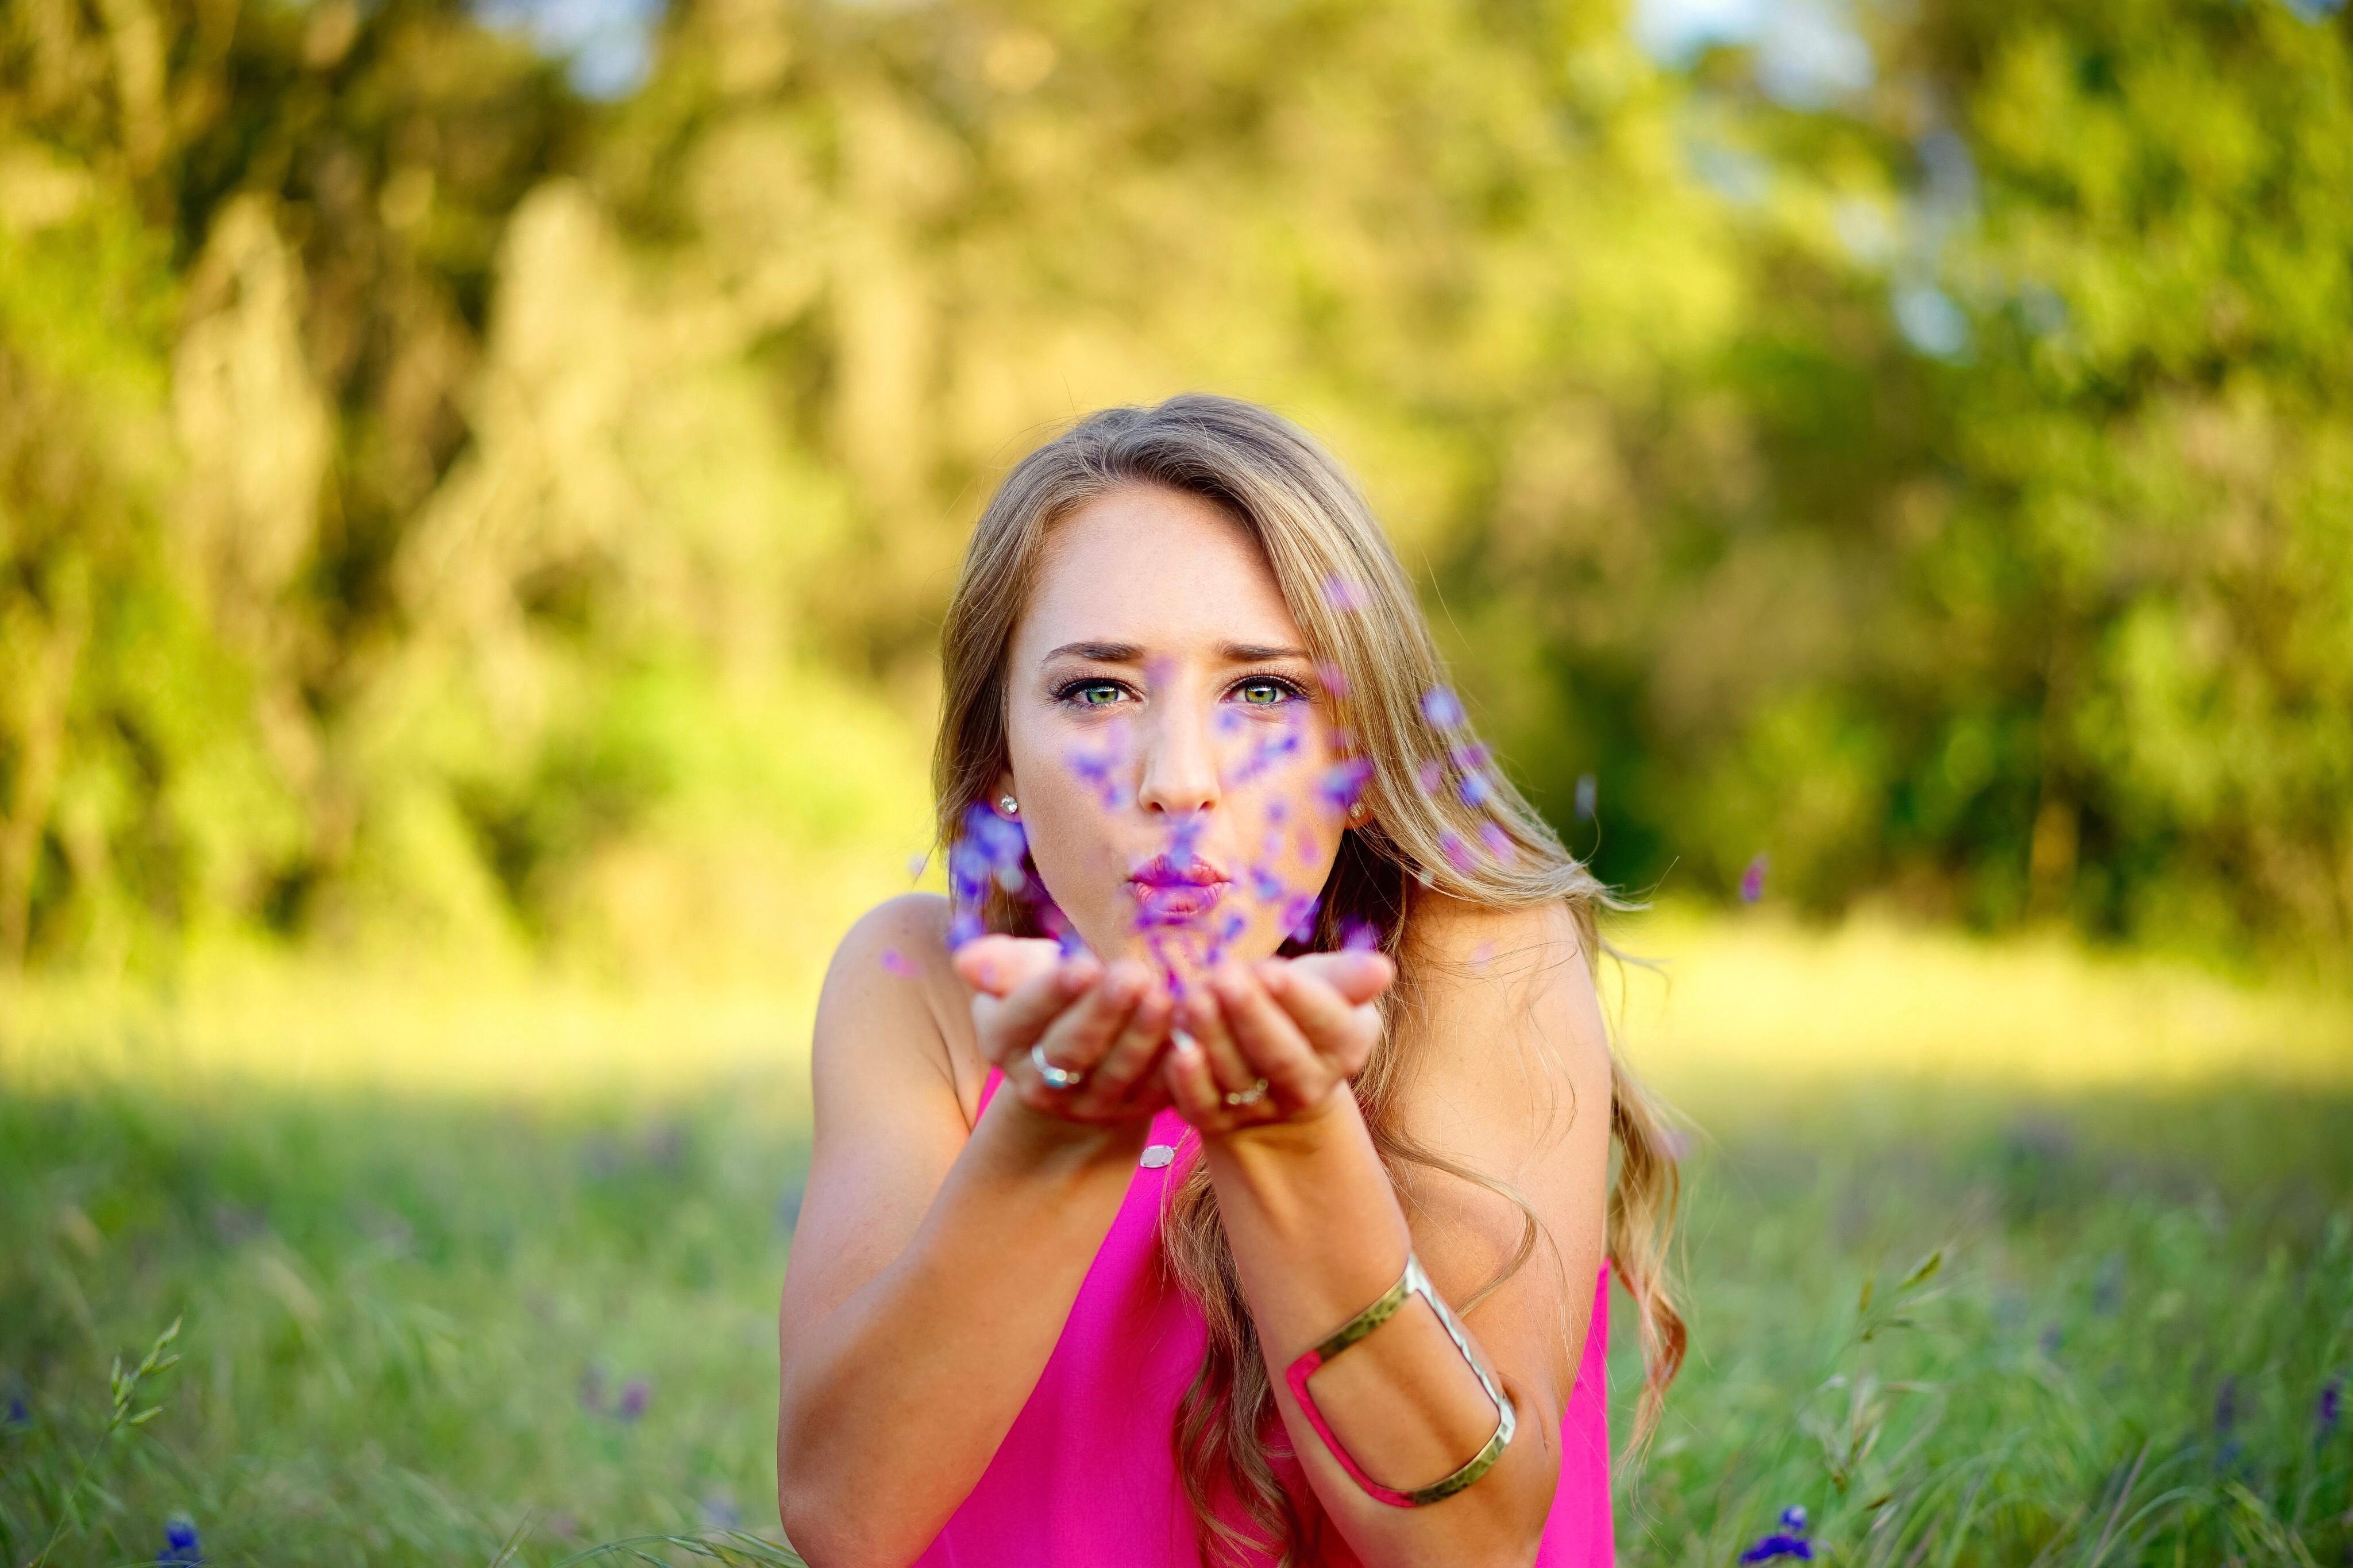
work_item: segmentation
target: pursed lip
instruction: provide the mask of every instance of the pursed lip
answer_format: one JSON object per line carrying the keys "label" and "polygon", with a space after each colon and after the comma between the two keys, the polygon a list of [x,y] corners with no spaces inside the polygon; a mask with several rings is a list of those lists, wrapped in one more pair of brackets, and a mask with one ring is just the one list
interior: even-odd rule
{"label": "pursed lip", "polygon": [[1214,864],[1196,858],[1179,866],[1164,854],[1140,867],[1126,879],[1137,900],[1140,922],[1148,925],[1183,924],[1198,920],[1214,910],[1230,886],[1230,879]]}

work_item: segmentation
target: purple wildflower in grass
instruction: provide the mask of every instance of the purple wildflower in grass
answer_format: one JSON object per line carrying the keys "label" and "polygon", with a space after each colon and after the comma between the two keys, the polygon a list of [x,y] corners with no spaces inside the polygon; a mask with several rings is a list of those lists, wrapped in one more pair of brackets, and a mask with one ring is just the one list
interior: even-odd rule
{"label": "purple wildflower in grass", "polygon": [[1325,694],[1335,700],[1346,699],[1349,691],[1349,684],[1344,671],[1337,664],[1320,660],[1315,666],[1317,680]]}
{"label": "purple wildflower in grass", "polygon": [[1814,1554],[1807,1535],[1807,1512],[1802,1507],[1792,1506],[1781,1513],[1778,1531],[1762,1536],[1742,1553],[1738,1561],[1745,1565],[1788,1558],[1804,1561],[1812,1561]]}
{"label": "purple wildflower in grass", "polygon": [[165,1544],[153,1560],[160,1564],[198,1564],[204,1562],[197,1531],[191,1519],[186,1514],[174,1514],[165,1521]]}
{"label": "purple wildflower in grass", "polygon": [[1430,689],[1422,695],[1420,701],[1421,710],[1430,722],[1441,729],[1451,730],[1461,726],[1466,721],[1467,715],[1457,695],[1447,687],[1438,686]]}
{"label": "purple wildflower in grass", "polygon": [[1592,773],[1579,774],[1575,786],[1574,807],[1577,820],[1589,821],[1595,817],[1598,795],[1598,781]]}
{"label": "purple wildflower in grass", "polygon": [[1498,822],[1491,820],[1482,824],[1480,833],[1481,843],[1500,861],[1508,863],[1515,857],[1515,848],[1509,836]]}
{"label": "purple wildflower in grass", "polygon": [[2104,1259],[2094,1282],[2091,1305],[2096,1316],[2113,1316],[2119,1308],[2124,1286],[2124,1259],[2119,1254],[2110,1254]]}
{"label": "purple wildflower in grass", "polygon": [[584,1370],[579,1383],[578,1398],[583,1410],[593,1415],[603,1415],[605,1399],[603,1369],[592,1363]]}
{"label": "purple wildflower in grass", "polygon": [[919,966],[895,948],[885,948],[881,954],[881,965],[885,972],[898,978],[908,979],[916,978],[920,973]]}
{"label": "purple wildflower in grass", "polygon": [[1425,759],[1417,768],[1417,783],[1425,795],[1436,795],[1443,785],[1445,774],[1443,765],[1437,759]]}
{"label": "purple wildflower in grass", "polygon": [[702,1528],[707,1531],[725,1532],[739,1531],[742,1523],[741,1512],[732,1497],[715,1490],[705,1495],[701,1505],[701,1520]]}
{"label": "purple wildflower in grass", "polygon": [[1441,851],[1449,862],[1466,875],[1474,873],[1477,868],[1476,859],[1467,842],[1458,833],[1449,830],[1441,836]]}
{"label": "purple wildflower in grass", "polygon": [[1381,944],[1379,930],[1371,923],[1352,919],[1343,923],[1341,933],[1342,951],[1377,951]]}
{"label": "purple wildflower in grass", "polygon": [[2064,1336],[2062,1325],[2054,1322],[2042,1329],[2038,1340],[2038,1348],[2045,1360],[2055,1360],[2063,1344]]}
{"label": "purple wildflower in grass", "polygon": [[1324,771],[1317,781],[1316,789],[1321,799],[1343,815],[1356,805],[1373,775],[1373,764],[1364,757],[1351,756],[1344,759]]}
{"label": "purple wildflower in grass", "polygon": [[20,1428],[31,1425],[31,1415],[28,1408],[21,1394],[12,1394],[8,1398],[5,1417],[0,1419],[0,1425],[12,1428]]}
{"label": "purple wildflower in grass", "polygon": [[617,1418],[626,1423],[634,1423],[644,1415],[649,1404],[650,1389],[648,1382],[641,1378],[629,1380],[622,1389],[612,1412]]}
{"label": "purple wildflower in grass", "polygon": [[2235,1376],[2226,1376],[2218,1386],[2214,1413],[2214,1425],[2219,1446],[2216,1456],[2216,1464],[2226,1470],[2236,1465],[2242,1452],[2242,1445],[2236,1432],[2241,1414],[2239,1381]]}
{"label": "purple wildflower in grass", "polygon": [[1345,613],[1359,611],[1368,606],[1371,602],[1369,593],[1359,584],[1338,574],[1325,578],[1322,585],[1324,599],[1332,608]]}
{"label": "purple wildflower in grass", "polygon": [[2331,1377],[2321,1389],[2316,1406],[2316,1443],[2325,1444],[2332,1439],[2340,1425],[2345,1378],[2341,1373]]}
{"label": "purple wildflower in grass", "polygon": [[1741,876],[1738,890],[1742,901],[1752,905],[1760,901],[1764,892],[1764,881],[1769,857],[1760,852],[1750,861]]}

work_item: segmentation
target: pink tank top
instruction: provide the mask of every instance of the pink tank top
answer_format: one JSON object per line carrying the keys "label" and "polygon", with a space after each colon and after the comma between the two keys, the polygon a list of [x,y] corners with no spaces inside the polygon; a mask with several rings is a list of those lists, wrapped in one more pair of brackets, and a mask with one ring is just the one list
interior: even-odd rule
{"label": "pink tank top", "polygon": [[[1154,1121],[1152,1144],[1176,1150],[1175,1161],[1160,1168],[1140,1165],[1036,1386],[977,1484],[917,1563],[916,1568],[1198,1568],[1198,1535],[1177,1477],[1169,1437],[1177,1407],[1198,1366],[1207,1331],[1198,1310],[1157,1267],[1156,1238],[1163,1198],[1198,1150],[1198,1139],[1172,1110]],[[1561,1421],[1561,1476],[1535,1561],[1540,1568],[1605,1568],[1614,1563],[1605,1379],[1609,1273],[1600,1273],[1581,1363]],[[1331,1527],[1314,1531],[1322,1510],[1296,1459],[1276,1459],[1277,1473],[1320,1545],[1306,1564],[1356,1568],[1359,1561]],[[998,1080],[993,1070],[980,1101],[985,1107]],[[1273,1559],[1254,1554],[1253,1568]]]}

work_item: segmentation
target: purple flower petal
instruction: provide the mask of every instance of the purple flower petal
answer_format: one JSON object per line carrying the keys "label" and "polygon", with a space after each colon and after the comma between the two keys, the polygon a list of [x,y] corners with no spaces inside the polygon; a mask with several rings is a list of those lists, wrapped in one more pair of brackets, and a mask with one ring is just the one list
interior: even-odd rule
{"label": "purple flower petal", "polygon": [[1335,574],[1326,578],[1322,586],[1324,596],[1332,608],[1344,612],[1356,612],[1367,607],[1371,601],[1369,594],[1361,584]]}
{"label": "purple flower petal", "polygon": [[1459,834],[1449,829],[1441,837],[1441,851],[1450,863],[1466,875],[1476,873],[1477,862],[1468,844]]}
{"label": "purple flower petal", "polygon": [[1420,703],[1423,713],[1430,722],[1442,729],[1458,728],[1466,721],[1466,715],[1459,698],[1448,687],[1439,686],[1430,689],[1423,694]]}
{"label": "purple flower petal", "polygon": [[910,959],[894,948],[885,948],[881,954],[881,964],[886,973],[897,977],[907,979],[916,978],[920,973],[918,966]]}
{"label": "purple flower petal", "polygon": [[1482,824],[1480,833],[1481,841],[1498,860],[1508,863],[1515,858],[1516,850],[1509,836],[1498,823],[1491,820]]}
{"label": "purple flower petal", "polygon": [[1356,805],[1373,776],[1373,763],[1362,757],[1347,757],[1325,770],[1317,782],[1317,791],[1321,797],[1336,810],[1344,813]]}
{"label": "purple flower petal", "polygon": [[1744,902],[1754,904],[1761,900],[1764,890],[1764,882],[1769,857],[1760,852],[1748,864],[1742,875],[1739,885],[1739,896]]}

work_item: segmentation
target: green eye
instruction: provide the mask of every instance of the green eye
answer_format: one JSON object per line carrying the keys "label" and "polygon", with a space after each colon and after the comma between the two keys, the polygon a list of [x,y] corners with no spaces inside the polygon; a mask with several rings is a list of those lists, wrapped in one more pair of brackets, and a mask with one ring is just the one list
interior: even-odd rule
{"label": "green eye", "polygon": [[1108,682],[1095,682],[1081,687],[1073,695],[1080,704],[1085,706],[1103,706],[1113,704],[1119,700],[1120,691],[1116,686]]}
{"label": "green eye", "polygon": [[1239,690],[1242,700],[1248,705],[1272,705],[1282,702],[1289,694],[1281,684],[1269,680],[1256,680],[1245,683]]}

